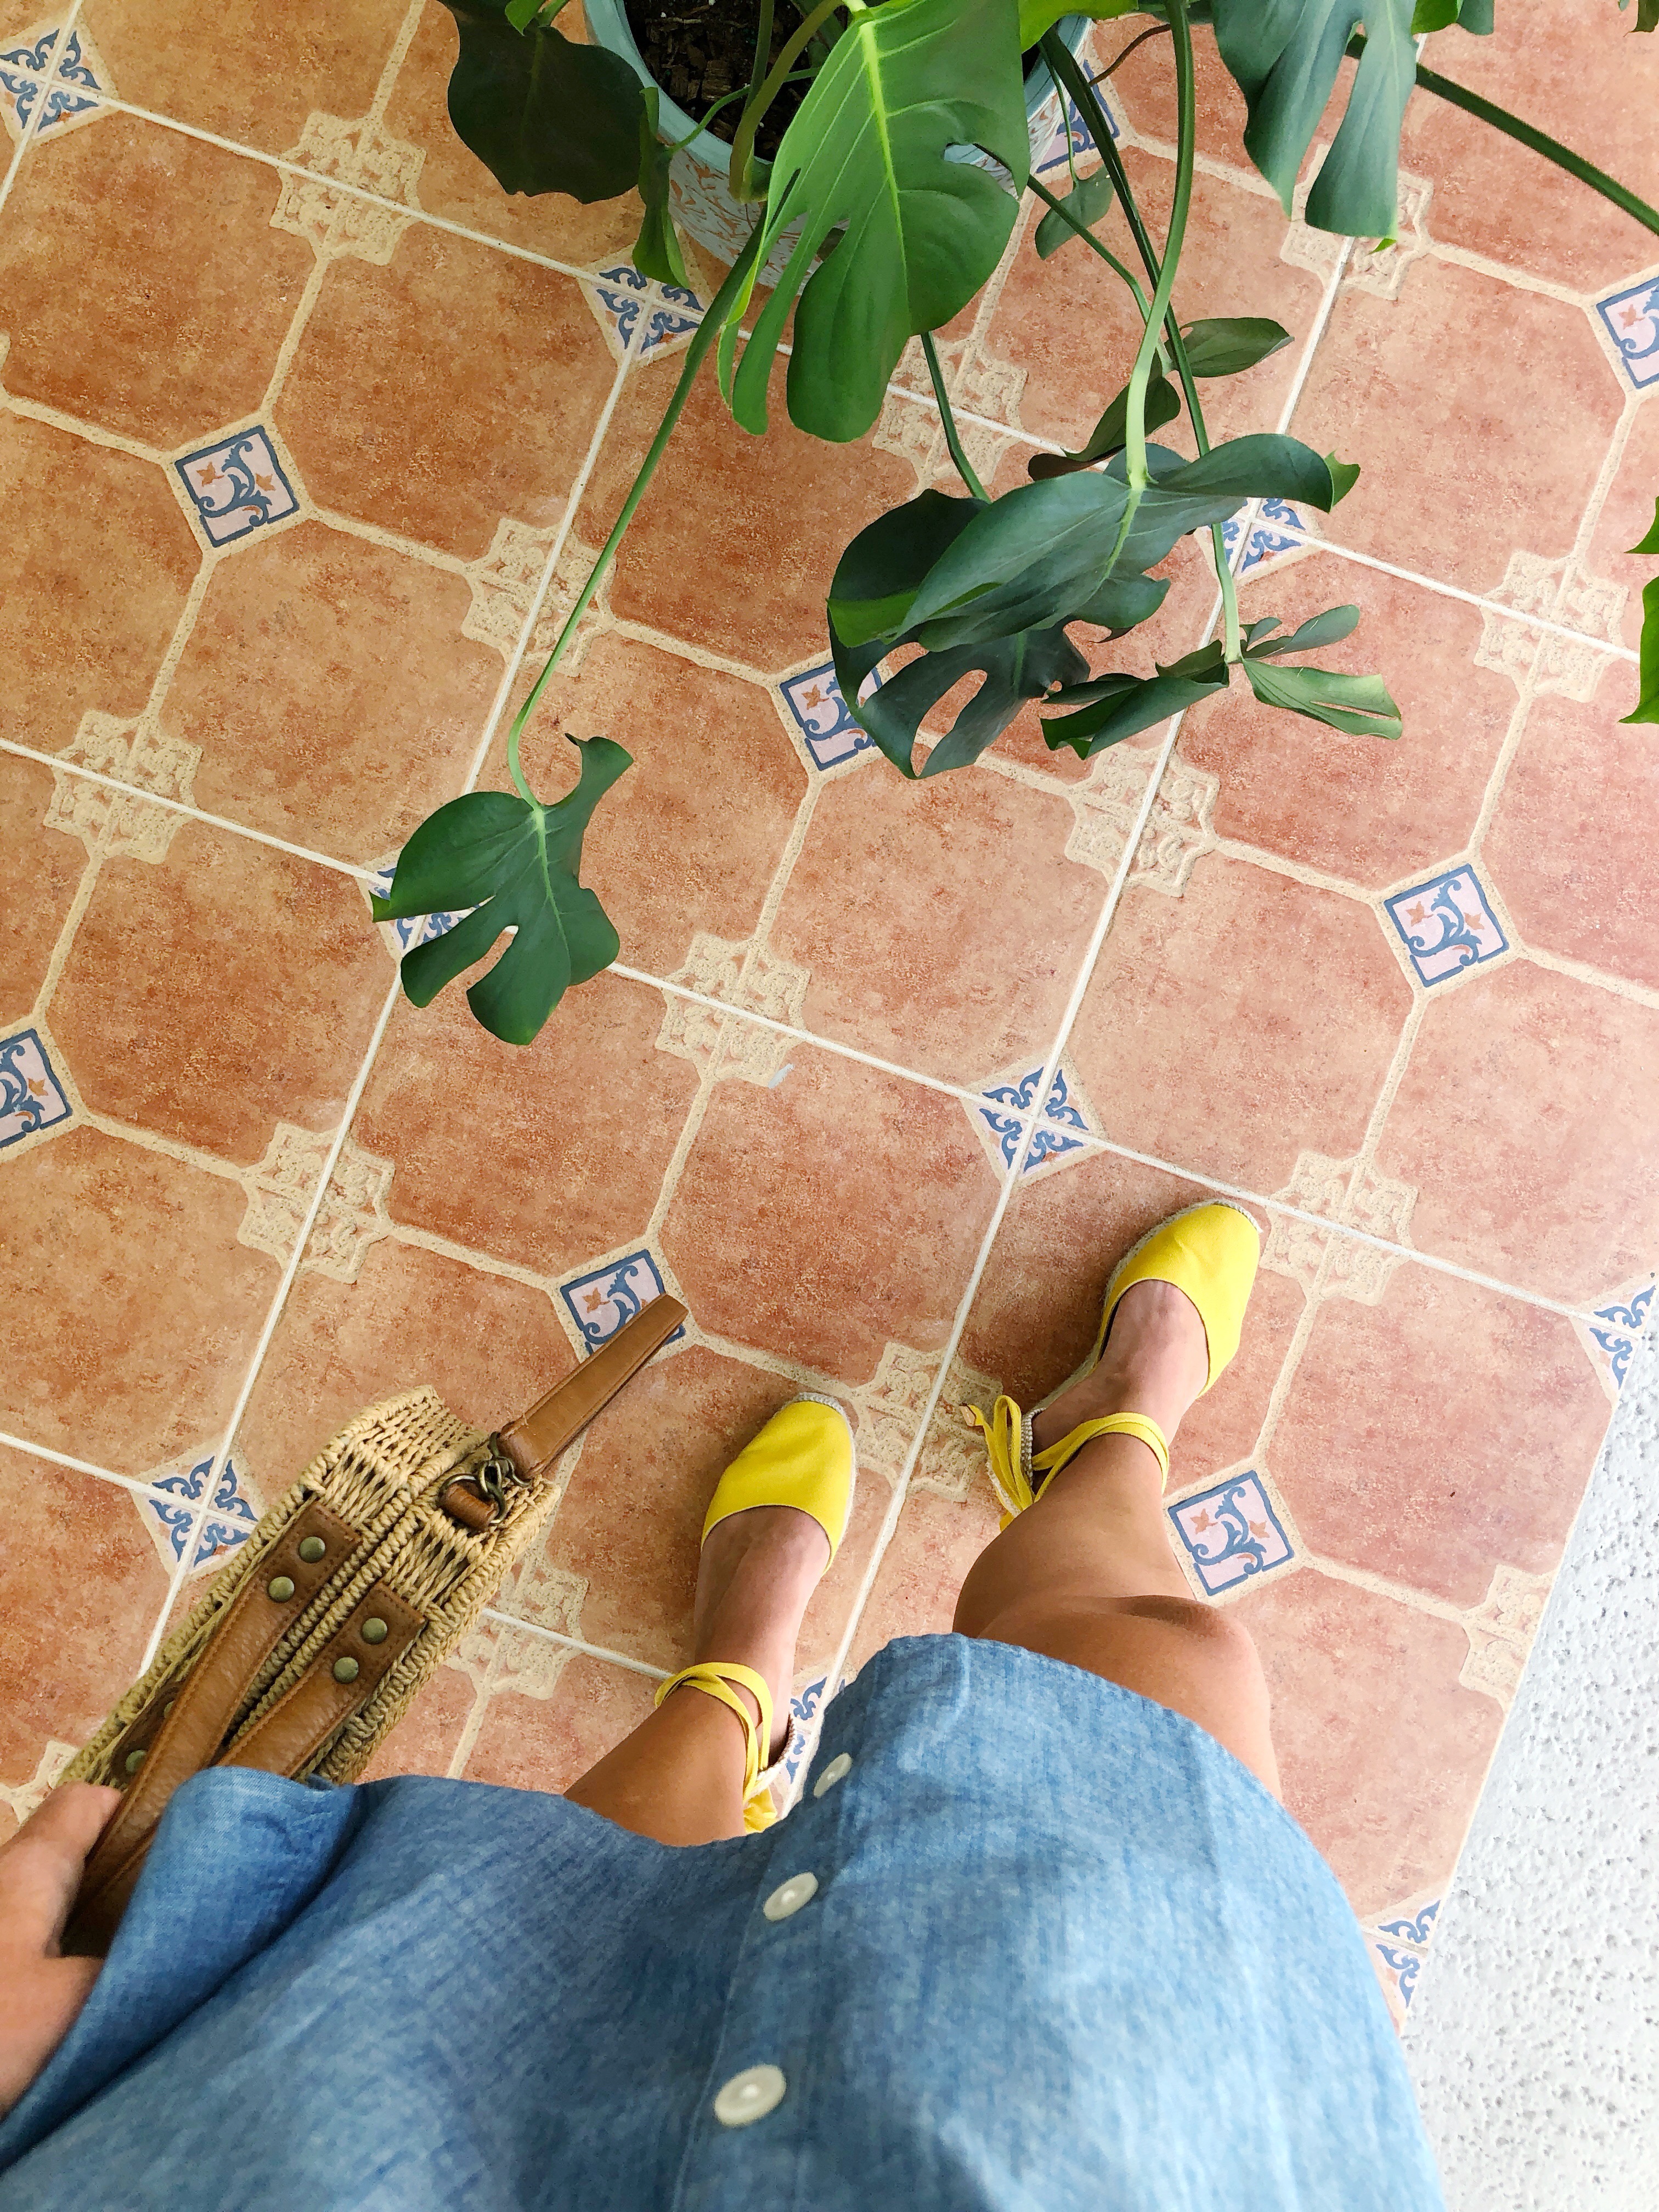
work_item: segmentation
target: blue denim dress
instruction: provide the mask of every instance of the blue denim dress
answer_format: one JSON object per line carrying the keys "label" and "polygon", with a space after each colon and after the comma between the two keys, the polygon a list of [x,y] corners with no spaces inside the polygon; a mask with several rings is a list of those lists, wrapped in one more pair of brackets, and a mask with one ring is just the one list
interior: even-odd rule
{"label": "blue denim dress", "polygon": [[234,1768],[202,1774],[176,1795],[106,1966],[76,2027],[0,2130],[0,2212],[115,2207],[183,2212],[546,2209],[550,2211],[1041,2212],[1097,2204],[1117,2212],[1431,2212],[1442,2200],[1393,2030],[1348,1905],[1302,1832],[1237,1761],[1185,1719],[1091,1675],[1012,1647],[942,1636],[890,1644],[830,1708],[802,1802],[770,1831],[693,1850],[658,1846],[556,1797],[422,1777],[322,1790]]}

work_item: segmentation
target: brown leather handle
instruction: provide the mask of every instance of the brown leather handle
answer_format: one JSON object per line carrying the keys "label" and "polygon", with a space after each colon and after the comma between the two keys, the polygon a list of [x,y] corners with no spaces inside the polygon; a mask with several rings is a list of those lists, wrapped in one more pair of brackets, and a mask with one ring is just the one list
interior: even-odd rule
{"label": "brown leather handle", "polygon": [[664,1294],[651,1301],[602,1346],[516,1420],[500,1431],[499,1442],[521,1476],[528,1480],[558,1456],[688,1317],[687,1309],[678,1301]]}
{"label": "brown leather handle", "polygon": [[377,1582],[365,1593],[352,1613],[284,1696],[226,1751],[218,1764],[246,1766],[287,1776],[304,1775],[331,1736],[369,1697],[426,1626],[426,1616],[401,1599],[386,1583]]}

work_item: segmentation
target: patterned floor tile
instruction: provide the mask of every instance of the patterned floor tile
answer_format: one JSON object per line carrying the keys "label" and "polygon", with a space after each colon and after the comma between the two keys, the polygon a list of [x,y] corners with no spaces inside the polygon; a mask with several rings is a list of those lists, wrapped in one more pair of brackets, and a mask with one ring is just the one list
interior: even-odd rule
{"label": "patterned floor tile", "polygon": [[275,1260],[238,1242],[246,1196],[239,1184],[70,1121],[0,1155],[0,1198],[9,1232],[11,1291],[0,1325],[0,1407],[10,1431],[136,1477],[218,1436],[230,1415],[280,1277]]}
{"label": "patterned floor tile", "polygon": [[0,905],[0,1027],[8,1032],[27,1020],[47,974],[49,964],[87,867],[88,854],[80,842],[55,834],[44,825],[55,796],[55,780],[51,770],[12,756],[0,756],[0,878],[9,888]]}
{"label": "patterned floor tile", "polygon": [[[199,566],[200,554],[161,466],[12,414],[0,415],[0,487],[13,558],[13,573],[0,602],[0,703],[6,734],[40,749],[58,751],[73,741],[86,714],[137,717],[145,706]],[[71,482],[78,488],[74,498],[40,496],[45,486]],[[120,548],[118,566],[106,557],[112,544]]]}
{"label": "patterned floor tile", "polygon": [[1255,1583],[1237,1601],[1237,1615],[1255,1639],[1267,1676],[1285,1802],[1331,1865],[1360,1917],[1373,1917],[1399,1898],[1444,1881],[1456,1857],[1498,1733],[1502,1711],[1491,1698],[1459,1683],[1469,1643],[1463,1628],[1358,1587],[1304,1569]]}
{"label": "patterned floor tile", "polygon": [[8,391],[161,450],[181,446],[245,416],[259,405],[313,263],[305,244],[270,228],[277,180],[269,167],[127,115],[106,113],[32,151],[8,202],[0,241],[0,275],[12,343],[3,370]]}
{"label": "patterned floor tile", "polygon": [[[1582,559],[1583,570],[1589,577],[1624,591],[1614,631],[1632,651],[1639,645],[1643,611],[1642,591],[1659,567],[1652,556],[1631,553],[1652,529],[1659,492],[1659,408],[1638,407],[1625,420],[1617,461]],[[1611,680],[1620,714],[1628,711],[1637,697],[1636,671],[1626,664],[1624,672]]]}
{"label": "patterned floor tile", "polygon": [[334,259],[301,339],[274,417],[294,453],[310,496],[321,507],[472,561],[486,553],[504,516],[538,529],[556,523],[613,383],[616,364],[579,286],[568,276],[424,226],[410,225],[381,262],[357,257]]}
{"label": "patterned floor tile", "polygon": [[[1436,239],[1578,289],[1599,286],[1651,258],[1635,225],[1612,204],[1517,143],[1441,100],[1419,92],[1407,106],[1401,161],[1434,179],[1431,225]],[[1630,36],[1631,14],[1611,15],[1595,0],[1557,0],[1549,15],[1547,40],[1515,12],[1498,11],[1494,33],[1473,37],[1452,29],[1432,39],[1423,58],[1426,66],[1547,131],[1651,201],[1659,191],[1659,160],[1644,121],[1659,94],[1659,58],[1651,40]]]}
{"label": "patterned floor tile", "polygon": [[70,1754],[90,1735],[137,1671],[149,1633],[167,1597],[167,1577],[123,1487],[9,1450],[0,1450],[0,1498],[3,1498],[7,1540],[0,1559],[0,1662],[9,1686],[0,1723],[0,1842],[32,1811]]}
{"label": "patterned floor tile", "polygon": [[447,1777],[463,1752],[480,1692],[468,1669],[456,1659],[441,1665],[417,1694],[408,1711],[380,1744],[359,1778],[368,1783],[408,1773]]}
{"label": "patterned floor tile", "polygon": [[161,859],[138,850],[105,860],[50,1005],[52,1029],[88,1107],[124,1121],[248,1165],[260,1159],[279,1121],[323,1131],[337,1126],[391,978],[365,917],[362,894],[347,876],[170,813],[168,845]]}
{"label": "patterned floor tile", "polygon": [[501,1658],[466,1766],[467,1779],[556,1793],[565,1790],[650,1714],[655,1686],[650,1677],[540,1641],[524,1630],[501,1631]]}
{"label": "patterned floor tile", "polygon": [[1598,1375],[1567,1319],[1448,1275],[1409,1264],[1395,1268],[1375,1304],[1343,1296],[1322,1299],[1272,1437],[1267,1461],[1305,1545],[1318,1554],[1468,1608],[1479,1606],[1500,1569],[1534,1577],[1553,1572],[1601,1444],[1610,1409]]}
{"label": "patterned floor tile", "polygon": [[1464,848],[1477,823],[1485,792],[1516,705],[1516,686],[1503,674],[1477,663],[1486,624],[1477,610],[1334,557],[1313,552],[1241,588],[1241,613],[1246,621],[1276,614],[1286,633],[1322,609],[1354,604],[1361,615],[1352,636],[1316,655],[1320,665],[1381,674],[1401,709],[1405,732],[1398,741],[1343,734],[1256,703],[1242,684],[1188,714],[1181,727],[1180,758],[1218,780],[1212,820],[1216,834],[1370,889],[1393,884]]}
{"label": "patterned floor tile", "polygon": [[1198,858],[1177,896],[1155,884],[1126,891],[1082,1006],[1070,1048],[1107,1133],[1114,1140],[1265,1193],[1281,1188],[1304,1149],[1343,1158],[1358,1151],[1411,1005],[1411,991],[1376,915],[1356,901],[1212,852]]}
{"label": "patterned floor tile", "polygon": [[[1622,402],[1619,378],[1579,307],[1455,264],[1422,257],[1406,269],[1397,295],[1347,287],[1336,303],[1291,427],[1300,439],[1359,462],[1363,475],[1332,518],[1329,535],[1354,548],[1477,592],[1501,585],[1516,550],[1552,559],[1569,554]],[[1511,425],[1550,421],[1549,438],[1515,440]],[[1474,455],[1502,450],[1501,470],[1475,464]],[[1437,334],[1455,328],[1464,341],[1449,351]],[[1561,412],[1561,393],[1573,393],[1571,410]]]}
{"label": "patterned floor tile", "polygon": [[920,1477],[908,1491],[892,1537],[884,1554],[848,1656],[848,1673],[856,1673],[873,1653],[897,1637],[950,1633],[960,1586],[976,1558],[999,1532],[999,1511],[988,1479],[981,1476],[963,1495],[951,1494]]}

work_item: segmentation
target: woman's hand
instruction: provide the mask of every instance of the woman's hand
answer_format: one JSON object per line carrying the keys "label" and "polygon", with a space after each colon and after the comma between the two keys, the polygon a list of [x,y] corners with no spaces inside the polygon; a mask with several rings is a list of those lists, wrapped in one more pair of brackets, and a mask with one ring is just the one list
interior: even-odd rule
{"label": "woman's hand", "polygon": [[78,2015],[101,1967],[101,1960],[60,1956],[59,1941],[80,1885],[85,1861],[120,1802],[120,1792],[111,1787],[74,1782],[55,1790],[0,1851],[0,2115],[10,2110],[43,2068]]}

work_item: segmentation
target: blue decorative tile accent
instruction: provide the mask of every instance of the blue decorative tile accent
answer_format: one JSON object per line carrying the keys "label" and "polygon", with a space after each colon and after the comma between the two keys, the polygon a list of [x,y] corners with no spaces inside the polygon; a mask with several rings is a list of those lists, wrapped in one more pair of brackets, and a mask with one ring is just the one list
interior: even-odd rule
{"label": "blue decorative tile accent", "polygon": [[1508,949],[1508,942],[1473,869],[1466,865],[1388,900],[1385,907],[1407,947],[1419,981],[1429,988],[1473,965],[1489,961]]}
{"label": "blue decorative tile accent", "polygon": [[[1304,538],[1294,534],[1307,528],[1295,507],[1280,499],[1267,499],[1261,501],[1243,558],[1235,572],[1241,577],[1284,553],[1303,549]],[[1236,516],[1222,525],[1226,556],[1231,562],[1237,544],[1242,521]]]}
{"label": "blue decorative tile accent", "polygon": [[[599,270],[593,290],[612,322],[620,343],[626,348],[633,337],[649,281],[630,264],[625,263]],[[666,285],[661,287],[662,303],[653,309],[636,359],[668,340],[696,329],[704,304],[689,289]]]}
{"label": "blue decorative tile accent", "polygon": [[1256,1474],[1248,1471],[1168,1508],[1170,1518],[1207,1594],[1215,1594],[1249,1577],[1283,1565],[1293,1556],[1293,1550]]}
{"label": "blue decorative tile accent", "polygon": [[[233,1459],[228,1459],[220,1473],[213,1490],[209,1514],[198,1534],[191,1571],[240,1547],[260,1517],[246,1494]],[[173,1505],[150,1497],[143,1501],[162,1529],[176,1560],[183,1559],[191,1522],[213,1472],[214,1455],[210,1454],[185,1470],[153,1481],[150,1488],[167,1492],[181,1502]]]}
{"label": "blue decorative tile accent", "polygon": [[[1036,165],[1036,173],[1045,176],[1055,167],[1063,167],[1081,156],[1092,156],[1095,151],[1092,140],[1073,101],[1067,94],[1065,102],[1065,124],[1056,118],[1049,142]],[[1102,100],[1111,137],[1115,141],[1121,136],[1121,126],[1108,101]]]}
{"label": "blue decorative tile accent", "polygon": [[[650,1301],[665,1291],[658,1264],[648,1250],[641,1249],[617,1261],[587,1273],[561,1286],[561,1294],[581,1335],[586,1353],[599,1349]],[[666,1341],[676,1342],[685,1335],[683,1325]]]}
{"label": "blue decorative tile accent", "polygon": [[4,1149],[40,1129],[50,1127],[69,1118],[73,1110],[35,1030],[30,1028],[0,1040],[0,1149]]}
{"label": "blue decorative tile accent", "polygon": [[[826,770],[873,747],[874,741],[849,713],[831,662],[786,679],[779,687],[783,701],[801,732],[811,759],[820,770]],[[866,697],[883,682],[878,672],[873,672],[860,696]]]}
{"label": "blue decorative tile accent", "polygon": [[1650,277],[1596,302],[1598,313],[1620,353],[1621,363],[1632,384],[1639,390],[1659,380],[1659,279]]}
{"label": "blue decorative tile accent", "polygon": [[1409,2008],[1427,1952],[1439,1908],[1439,1900],[1434,1900],[1414,1914],[1379,1923],[1368,1939],[1382,1967],[1384,1982],[1403,2011]]}
{"label": "blue decorative tile accent", "polygon": [[[381,925],[392,932],[401,955],[447,933],[474,909],[460,909],[422,916],[402,918]],[[378,896],[388,896],[396,869],[396,862],[381,868],[369,881],[368,889]]]}
{"label": "blue decorative tile accent", "polygon": [[[59,33],[56,27],[43,33],[33,45],[23,44],[0,52],[0,102],[11,109],[19,133],[27,127],[43,87],[48,83]],[[76,31],[70,31],[55,78],[50,82],[40,128],[41,134],[59,121],[95,107],[99,85]]]}
{"label": "blue decorative tile accent", "polygon": [[791,1698],[790,1709],[794,1725],[794,1736],[783,1763],[784,1778],[793,1786],[807,1757],[810,1745],[811,1724],[825,1698],[827,1676],[816,1679]]}
{"label": "blue decorative tile accent", "polygon": [[[1024,1115],[1029,1113],[1043,1072],[1040,1064],[1017,1080],[988,1087],[982,1095],[994,1104],[976,1109],[995,1140],[1005,1168],[1012,1167],[1020,1140]],[[1030,1173],[1045,1161],[1078,1149],[1081,1138],[1066,1133],[1069,1129],[1086,1133],[1086,1120],[1071,1097],[1064,1069],[1057,1070],[1048,1097],[1042,1121],[1034,1133],[1022,1173]]]}
{"label": "blue decorative tile accent", "polygon": [[1590,1328],[1590,1335],[1609,1359],[1615,1389],[1622,1389],[1632,1351],[1634,1337],[1646,1328],[1656,1285],[1650,1283],[1635,1293],[1627,1302],[1613,1302],[1595,1310],[1596,1318],[1608,1324],[1605,1328]]}
{"label": "blue decorative tile accent", "polygon": [[185,457],[174,463],[209,541],[216,547],[295,513],[299,502],[264,429],[258,427]]}

